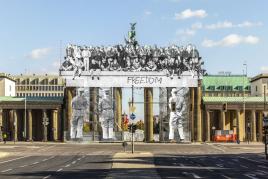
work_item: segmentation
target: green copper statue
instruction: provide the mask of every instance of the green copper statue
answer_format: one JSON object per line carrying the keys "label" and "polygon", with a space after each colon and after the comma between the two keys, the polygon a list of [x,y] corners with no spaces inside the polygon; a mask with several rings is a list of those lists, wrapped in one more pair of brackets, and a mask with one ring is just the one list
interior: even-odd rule
{"label": "green copper statue", "polygon": [[128,33],[128,40],[125,40],[128,45],[131,45],[135,47],[138,43],[136,40],[136,34],[135,27],[136,23],[130,23],[131,29]]}

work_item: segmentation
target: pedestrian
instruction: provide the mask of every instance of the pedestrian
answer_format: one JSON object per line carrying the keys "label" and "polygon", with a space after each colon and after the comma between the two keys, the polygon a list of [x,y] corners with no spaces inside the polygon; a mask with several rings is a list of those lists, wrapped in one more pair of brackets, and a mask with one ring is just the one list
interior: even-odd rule
{"label": "pedestrian", "polygon": [[4,144],[6,144],[7,136],[6,132],[5,134],[4,132],[3,137]]}

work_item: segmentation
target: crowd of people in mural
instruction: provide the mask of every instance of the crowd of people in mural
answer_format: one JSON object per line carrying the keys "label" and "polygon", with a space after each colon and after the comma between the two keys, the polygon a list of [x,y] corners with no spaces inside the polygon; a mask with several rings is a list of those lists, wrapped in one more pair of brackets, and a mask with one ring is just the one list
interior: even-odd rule
{"label": "crowd of people in mural", "polygon": [[104,47],[105,46],[98,46],[94,47],[90,46],[86,46],[68,45],[66,49],[66,55],[65,60],[61,66],[61,71],[74,71],[76,76],[80,76],[83,71],[88,71],[92,73],[94,71],[131,71],[135,72],[144,71],[165,71],[168,76],[172,76],[176,73],[179,77],[184,71],[190,71],[195,72],[199,75],[204,73],[203,68],[202,70],[203,61],[202,61],[198,51],[193,45],[188,45],[185,47],[181,47],[174,45],[168,47],[146,46],[120,45]]}

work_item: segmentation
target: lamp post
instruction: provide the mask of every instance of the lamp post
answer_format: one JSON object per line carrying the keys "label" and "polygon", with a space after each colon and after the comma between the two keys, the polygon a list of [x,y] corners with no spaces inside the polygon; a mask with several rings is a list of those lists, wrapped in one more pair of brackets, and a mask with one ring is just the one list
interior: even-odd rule
{"label": "lamp post", "polygon": [[26,142],[26,115],[27,117],[26,113],[26,109],[27,105],[26,107],[27,103],[27,101],[26,103],[27,99],[25,95],[24,102],[24,131],[23,136]]}
{"label": "lamp post", "polygon": [[[244,113],[243,117],[243,121],[246,122],[246,114],[245,105],[246,107],[245,100],[245,77],[247,77],[247,65],[246,60],[243,64],[243,115]],[[239,125],[238,126],[239,128]]]}

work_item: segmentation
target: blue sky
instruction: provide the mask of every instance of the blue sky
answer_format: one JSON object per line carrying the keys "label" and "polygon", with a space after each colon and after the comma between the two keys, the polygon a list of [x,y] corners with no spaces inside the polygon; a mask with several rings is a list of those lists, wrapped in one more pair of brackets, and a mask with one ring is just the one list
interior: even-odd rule
{"label": "blue sky", "polygon": [[[214,74],[220,71],[230,71],[234,74],[241,73],[244,60],[248,65],[248,74],[252,76],[268,70],[267,49],[268,45],[267,28],[268,15],[267,11],[268,1],[262,0],[168,0],[100,0],[93,1],[79,0],[49,0],[43,1],[29,0],[25,1],[17,0],[2,0],[0,4],[0,60],[1,64],[0,71],[15,74],[27,72],[34,73],[57,73],[60,55],[60,40],[63,50],[67,43],[74,43],[84,45],[111,45],[122,43],[129,29],[129,22],[137,22],[137,37],[140,44],[156,44],[162,46],[171,44],[184,45],[191,43],[196,45],[205,62],[205,67],[209,73]],[[62,58],[65,52],[62,50]]]}
{"label": "blue sky", "polygon": [[205,67],[210,74],[215,74],[221,71],[229,71],[235,74],[241,74],[244,61],[248,63],[248,73],[250,77],[263,72],[268,72],[268,61],[267,57],[268,45],[267,27],[268,21],[267,9],[268,5],[268,0],[154,0],[80,0],[24,0],[1,0],[0,5],[0,71],[12,74],[29,73],[57,73],[60,59],[64,57],[64,49],[68,42],[83,45],[113,45],[124,42],[124,38],[127,34],[130,22],[137,22],[137,38],[140,44],[144,44],[164,46],[172,44],[183,45],[190,43],[195,44],[205,62]]}

